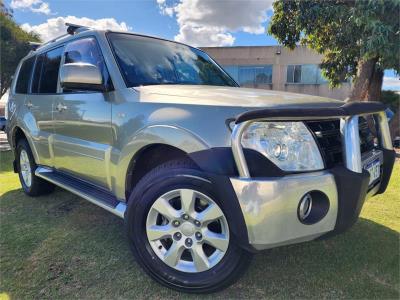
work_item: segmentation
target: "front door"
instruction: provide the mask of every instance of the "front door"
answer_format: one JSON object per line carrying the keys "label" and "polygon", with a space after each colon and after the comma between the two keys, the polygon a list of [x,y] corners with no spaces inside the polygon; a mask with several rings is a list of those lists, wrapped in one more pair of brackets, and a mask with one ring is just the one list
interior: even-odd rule
{"label": "front door", "polygon": [[[111,104],[108,100],[108,93],[79,90],[70,91],[64,89],[62,93],[57,97],[54,103],[54,115],[53,113],[55,137],[54,135],[53,145],[56,169],[69,173],[90,182],[108,189],[111,189],[110,175],[110,158],[112,142],[111,117]],[[97,66],[103,73],[103,82],[108,82],[108,75],[100,49],[95,38],[90,37],[80,39],[73,41],[66,45],[64,55],[64,63],[73,63],[80,62],[89,63]]]}

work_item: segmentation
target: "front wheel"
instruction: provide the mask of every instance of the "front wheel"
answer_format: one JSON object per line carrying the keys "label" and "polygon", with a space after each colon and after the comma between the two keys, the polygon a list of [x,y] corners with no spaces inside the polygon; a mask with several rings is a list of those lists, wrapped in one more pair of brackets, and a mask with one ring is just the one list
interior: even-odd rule
{"label": "front wheel", "polygon": [[225,288],[239,278],[248,266],[251,255],[234,243],[229,227],[230,222],[213,190],[213,186],[203,173],[197,170],[188,161],[178,161],[168,163],[157,168],[144,177],[135,189],[130,198],[126,218],[126,224],[133,252],[139,263],[155,280],[171,288],[181,291],[203,293],[212,292]]}

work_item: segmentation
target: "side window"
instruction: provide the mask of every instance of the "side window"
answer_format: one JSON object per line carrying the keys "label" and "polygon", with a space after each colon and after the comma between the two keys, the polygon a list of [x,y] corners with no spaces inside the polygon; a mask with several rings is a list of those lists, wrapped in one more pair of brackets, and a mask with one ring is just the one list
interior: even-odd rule
{"label": "side window", "polygon": [[79,62],[92,64],[98,67],[101,72],[103,76],[103,82],[110,85],[110,80],[108,72],[106,67],[104,61],[101,51],[95,38],[89,37],[91,38],[86,38],[80,39],[73,41],[66,46],[65,51],[65,64],[72,63],[79,63]]}
{"label": "side window", "polygon": [[38,56],[36,61],[35,68],[33,74],[33,78],[32,82],[31,91],[33,93],[39,93],[39,87],[41,76],[42,71],[43,63],[45,56],[44,54]]}
{"label": "side window", "polygon": [[17,81],[16,83],[15,92],[19,94],[24,94],[28,93],[29,84],[32,73],[32,70],[35,59],[35,56],[32,57],[27,59],[23,62],[19,72],[18,75]]}
{"label": "side window", "polygon": [[40,55],[39,56],[36,63],[32,85],[32,93],[57,93],[57,87],[59,70],[63,48],[61,47]]}

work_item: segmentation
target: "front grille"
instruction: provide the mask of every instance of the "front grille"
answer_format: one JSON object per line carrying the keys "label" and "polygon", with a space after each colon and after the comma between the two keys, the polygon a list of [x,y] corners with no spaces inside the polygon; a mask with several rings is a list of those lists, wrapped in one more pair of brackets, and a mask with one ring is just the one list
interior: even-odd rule
{"label": "front grille", "polygon": [[[327,120],[323,121],[307,121],[306,124],[313,133],[316,139],[327,168],[330,168],[334,166],[343,164],[342,145],[340,129],[340,120]],[[369,151],[374,148],[374,135],[371,130],[366,119],[360,116],[359,121],[359,126],[360,144],[361,154]]]}

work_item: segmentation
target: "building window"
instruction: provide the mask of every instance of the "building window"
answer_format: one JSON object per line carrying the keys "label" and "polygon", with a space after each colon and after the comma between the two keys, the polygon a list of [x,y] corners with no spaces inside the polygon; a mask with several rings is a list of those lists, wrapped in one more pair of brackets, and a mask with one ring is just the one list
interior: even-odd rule
{"label": "building window", "polygon": [[291,83],[312,84],[318,84],[327,83],[326,79],[322,75],[321,70],[318,65],[310,64],[303,65],[287,65],[287,83]]}
{"label": "building window", "polygon": [[241,66],[227,65],[223,67],[230,75],[232,77],[241,85],[253,86],[263,84],[272,84],[272,65],[247,66]]}
{"label": "building window", "polygon": [[300,65],[289,65],[287,68],[287,82],[290,83],[300,83],[301,81],[301,70],[302,66]]}

